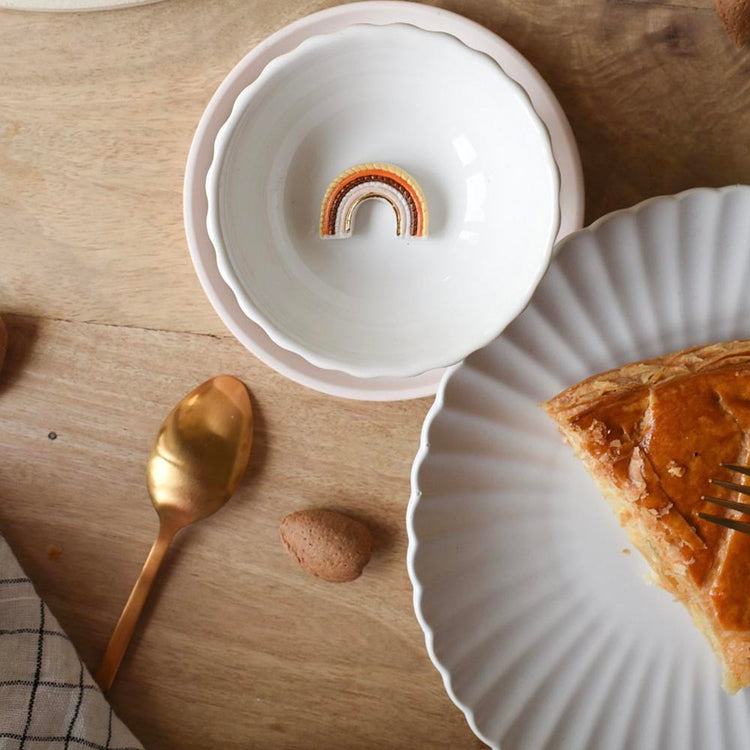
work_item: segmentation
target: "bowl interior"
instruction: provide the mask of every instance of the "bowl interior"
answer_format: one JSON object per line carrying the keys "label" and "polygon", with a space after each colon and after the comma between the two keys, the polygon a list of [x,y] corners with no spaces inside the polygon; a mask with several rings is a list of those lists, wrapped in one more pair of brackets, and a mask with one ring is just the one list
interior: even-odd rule
{"label": "bowl interior", "polygon": [[[410,375],[457,361],[496,335],[521,308],[547,265],[558,222],[558,178],[547,134],[524,94],[489,57],[470,49],[453,37],[405,25],[354,26],[334,34],[313,38],[273,64],[239,97],[234,112],[217,141],[214,191],[209,184],[209,224],[222,271],[246,314],[264,326],[273,339],[320,367],[341,369],[357,376]],[[397,239],[392,209],[379,201],[364,202],[357,213],[353,237],[343,240],[321,239],[318,234],[319,209],[328,184],[340,171],[356,163],[386,161],[407,170],[423,188],[430,215],[429,236],[418,239]]]}

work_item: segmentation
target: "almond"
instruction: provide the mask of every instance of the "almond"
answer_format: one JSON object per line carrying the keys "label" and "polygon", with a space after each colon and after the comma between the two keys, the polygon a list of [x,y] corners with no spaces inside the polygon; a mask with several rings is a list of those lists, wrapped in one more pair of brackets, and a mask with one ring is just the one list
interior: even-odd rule
{"label": "almond", "polygon": [[740,47],[750,38],[750,0],[714,0],[715,7],[728,35],[735,46]]}
{"label": "almond", "polygon": [[316,508],[291,513],[282,520],[280,527],[281,540],[288,552],[307,573],[329,582],[344,582],[356,579],[371,558],[372,538],[370,530],[363,523],[339,512]]}

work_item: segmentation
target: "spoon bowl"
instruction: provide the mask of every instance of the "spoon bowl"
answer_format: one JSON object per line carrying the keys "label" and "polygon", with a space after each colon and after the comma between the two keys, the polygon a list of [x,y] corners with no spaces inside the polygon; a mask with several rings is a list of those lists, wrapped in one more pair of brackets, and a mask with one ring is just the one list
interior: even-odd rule
{"label": "spoon bowl", "polygon": [[147,485],[154,506],[162,522],[167,522],[180,528],[213,514],[223,506],[235,491],[248,463],[253,437],[252,409],[247,390],[242,382],[231,376],[217,376],[199,386],[176,405],[166,418],[157,435],[147,466]]}

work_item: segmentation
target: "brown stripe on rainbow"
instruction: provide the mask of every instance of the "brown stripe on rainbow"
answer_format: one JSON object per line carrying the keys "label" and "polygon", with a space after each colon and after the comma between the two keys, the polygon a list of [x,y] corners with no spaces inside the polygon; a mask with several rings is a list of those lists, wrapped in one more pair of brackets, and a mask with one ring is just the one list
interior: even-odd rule
{"label": "brown stripe on rainbow", "polygon": [[367,163],[354,166],[341,172],[329,185],[322,203],[319,229],[321,237],[344,238],[351,236],[355,214],[361,203],[372,198],[384,200],[390,204],[396,216],[396,236],[422,237],[427,235],[428,223],[428,212],[423,192],[416,181],[405,171],[394,165],[382,163]]}

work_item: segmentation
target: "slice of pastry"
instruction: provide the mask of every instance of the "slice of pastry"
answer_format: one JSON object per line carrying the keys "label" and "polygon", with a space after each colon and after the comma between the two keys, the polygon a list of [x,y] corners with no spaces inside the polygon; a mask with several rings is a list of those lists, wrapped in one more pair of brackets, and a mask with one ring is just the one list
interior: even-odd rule
{"label": "slice of pastry", "polygon": [[732,693],[750,684],[750,536],[699,519],[699,511],[750,521],[750,516],[703,501],[701,495],[735,499],[737,494],[708,483],[711,477],[742,483],[750,480],[720,467],[723,462],[750,464],[750,339],[706,346],[643,362],[635,363],[589,378],[559,394],[543,406],[596,481],[634,543],[648,560],[660,584],[685,604],[699,629],[706,635],[724,668],[724,688]]}

